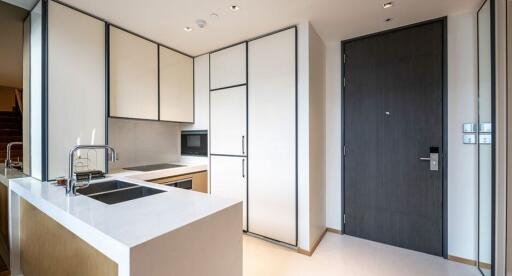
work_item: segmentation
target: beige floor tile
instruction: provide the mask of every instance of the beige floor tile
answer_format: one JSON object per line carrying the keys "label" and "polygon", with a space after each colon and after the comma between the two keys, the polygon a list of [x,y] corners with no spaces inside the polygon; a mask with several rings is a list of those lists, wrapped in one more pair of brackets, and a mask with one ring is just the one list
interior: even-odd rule
{"label": "beige floor tile", "polygon": [[327,233],[314,254],[310,257],[300,254],[293,250],[286,248],[249,236],[244,235],[244,276],[329,276],[333,275],[354,276],[407,276],[411,275],[418,276],[444,275],[449,276],[480,276],[475,267],[452,262],[439,257],[399,248],[348,236]]}

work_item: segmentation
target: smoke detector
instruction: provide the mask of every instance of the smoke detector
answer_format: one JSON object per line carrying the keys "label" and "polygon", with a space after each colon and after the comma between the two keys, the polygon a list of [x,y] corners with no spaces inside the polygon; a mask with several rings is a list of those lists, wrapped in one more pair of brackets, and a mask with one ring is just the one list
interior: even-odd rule
{"label": "smoke detector", "polygon": [[207,23],[205,20],[201,19],[197,19],[196,21],[196,25],[200,28],[201,28],[201,29],[206,27]]}

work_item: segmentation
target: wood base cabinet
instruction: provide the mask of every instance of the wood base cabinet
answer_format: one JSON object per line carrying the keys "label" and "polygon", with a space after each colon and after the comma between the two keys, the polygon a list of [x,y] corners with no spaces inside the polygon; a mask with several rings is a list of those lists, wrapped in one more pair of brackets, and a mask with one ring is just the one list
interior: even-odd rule
{"label": "wood base cabinet", "polygon": [[247,157],[217,156],[211,156],[210,162],[211,185],[211,189],[210,193],[217,196],[239,200],[243,202],[243,230],[247,231],[247,173]]}
{"label": "wood base cabinet", "polygon": [[50,275],[55,276],[78,275],[88,276],[99,275],[111,276],[118,275],[118,265],[113,261],[94,248],[63,226],[55,221],[25,200],[21,200],[20,203],[21,248],[20,253],[20,265],[24,276]]}
{"label": "wood base cabinet", "polygon": [[196,172],[196,173],[180,175],[162,178],[155,179],[148,181],[153,183],[167,185],[178,182],[182,181],[191,180],[192,182],[192,190],[197,192],[208,193],[208,183],[207,174],[206,170],[201,172]]}

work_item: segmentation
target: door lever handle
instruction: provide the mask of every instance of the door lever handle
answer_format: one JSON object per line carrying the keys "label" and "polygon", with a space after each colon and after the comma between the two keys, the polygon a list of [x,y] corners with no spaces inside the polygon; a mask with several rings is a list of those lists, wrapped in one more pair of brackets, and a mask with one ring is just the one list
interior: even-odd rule
{"label": "door lever handle", "polygon": [[242,159],[242,178],[245,178],[245,159]]}
{"label": "door lever handle", "polygon": [[242,154],[245,155],[245,135],[242,135]]}
{"label": "door lever handle", "polygon": [[422,161],[428,161],[430,164],[430,170],[433,171],[438,171],[439,169],[439,154],[437,153],[430,153],[429,157],[419,157],[419,160]]}

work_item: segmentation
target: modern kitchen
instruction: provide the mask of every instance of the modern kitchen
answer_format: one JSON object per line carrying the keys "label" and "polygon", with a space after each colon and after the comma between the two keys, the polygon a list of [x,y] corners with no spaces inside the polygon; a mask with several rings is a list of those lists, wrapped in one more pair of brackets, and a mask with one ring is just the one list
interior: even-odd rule
{"label": "modern kitchen", "polygon": [[[0,106],[0,276],[9,275],[180,275],[194,276],[317,275],[502,275],[502,240],[499,216],[498,175],[496,153],[505,146],[497,138],[496,98],[501,92],[490,84],[500,79],[490,68],[500,63],[490,48],[497,43],[492,28],[500,0],[440,1],[430,10],[423,1],[386,1],[362,4],[349,0],[332,3],[326,0],[274,1],[165,1],[1,0],[0,5],[0,40],[8,42],[0,51]],[[391,139],[397,139],[402,147],[391,155]],[[448,163],[447,146],[452,150],[450,162],[466,158],[466,163]],[[474,104],[469,115],[465,116],[463,102]],[[11,83],[4,81],[9,71],[17,74]],[[430,116],[424,116],[426,105],[431,103]],[[432,143],[430,133],[439,134]]]}
{"label": "modern kitchen", "polygon": [[[298,246],[297,203],[297,26],[286,27],[194,57],[69,5],[55,1],[38,1],[23,21],[23,71],[24,75],[23,100],[23,163],[12,161],[7,167],[20,168],[27,177],[23,177],[14,169],[6,168],[7,185],[9,242],[4,244],[2,255],[12,275],[119,275],[242,275],[242,237],[245,232],[290,248]],[[189,259],[203,260],[191,267]],[[279,137],[269,134],[280,131]]]}

